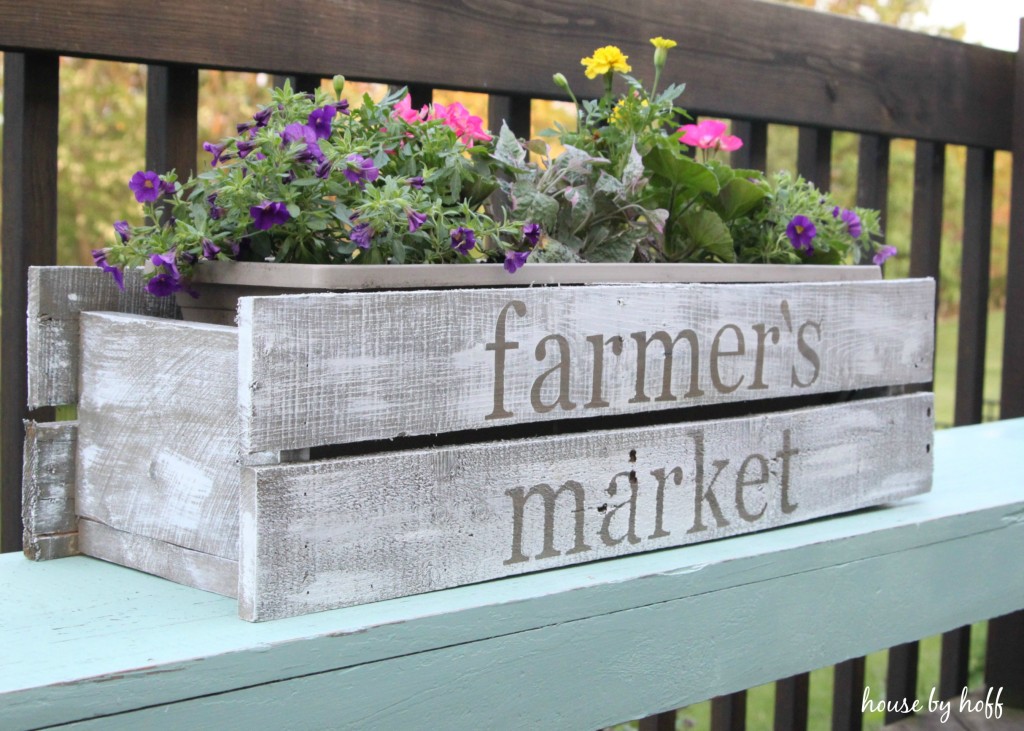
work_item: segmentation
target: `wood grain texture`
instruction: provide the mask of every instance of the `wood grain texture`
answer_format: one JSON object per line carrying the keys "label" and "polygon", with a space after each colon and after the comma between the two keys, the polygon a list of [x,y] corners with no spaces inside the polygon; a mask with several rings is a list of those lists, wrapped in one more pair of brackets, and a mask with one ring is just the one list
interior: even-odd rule
{"label": "wood grain texture", "polygon": [[24,526],[23,551],[32,560],[47,560],[77,553],[77,520],[74,503],[75,452],[77,440],[77,422],[38,423],[26,420],[23,471],[22,521]]}
{"label": "wood grain texture", "polygon": [[240,303],[239,397],[243,452],[289,449],[533,422],[628,413],[930,381],[933,346],[933,284],[928,279],[827,284],[731,285],[654,285],[334,294],[242,299]]}
{"label": "wood grain texture", "polygon": [[129,533],[84,518],[80,520],[79,543],[81,552],[87,555],[168,579],[177,583],[230,597],[237,596],[238,567],[237,562],[135,534]]}
{"label": "wood grain texture", "polygon": [[276,466],[242,469],[239,612],[248,620],[264,620],[419,593],[504,576],[740,534],[886,502],[927,491],[931,483],[932,395],[920,394],[733,419],[522,440]]}
{"label": "wood grain texture", "polygon": [[82,367],[77,460],[76,507],[78,514],[116,529],[232,560],[237,557],[238,487],[236,393],[237,329],[117,313],[82,313]]}
{"label": "wood grain texture", "polygon": [[125,271],[125,290],[120,290],[110,275],[95,267],[60,267],[31,267],[28,276],[28,350],[28,403],[30,408],[46,405],[75,404],[78,398],[79,350],[79,317],[82,312],[93,310],[134,313],[170,318],[177,317],[177,309],[172,298],[155,298],[144,292],[141,270]]}
{"label": "wood grain texture", "polygon": [[[286,15],[274,7],[233,1],[219,7],[231,24],[208,23],[208,5],[200,0],[186,0],[154,6],[127,6],[114,0],[79,0],[72,15],[59,0],[38,0],[30,4],[2,0],[0,49],[53,49],[62,53],[138,61],[325,76],[343,72],[347,78],[554,98],[561,94],[551,81],[552,72],[579,69],[579,59],[611,41],[623,47],[640,78],[652,78],[649,38],[659,35],[675,39],[683,50],[669,56],[667,73],[673,81],[690,81],[682,105],[708,114],[880,133],[896,137],[931,138],[1003,149],[1010,147],[1010,105],[990,101],[1013,98],[1013,54],[873,24],[762,2],[706,0],[638,0],[627,5],[609,0],[529,0],[508,5],[428,0],[411,5],[400,0],[359,3],[292,2]],[[427,49],[418,53],[401,53],[377,39],[383,31],[403,39],[405,48]],[[358,27],[365,32],[336,43],[338,27]],[[111,42],[110,27],[120,28],[116,43]],[[523,33],[523,18],[529,18],[529,33]]]}
{"label": "wood grain texture", "polygon": [[[7,641],[0,657],[0,727],[35,728],[90,719],[99,728],[220,728],[242,724],[235,712],[263,714],[246,727],[416,727],[428,716],[447,728],[487,728],[499,717],[518,728],[598,728],[815,668],[1024,607],[1024,572],[978,570],[1024,552],[1024,503],[1018,481],[1024,465],[1024,419],[939,431],[935,436],[935,483],[932,493],[889,506],[718,541],[543,572],[256,626],[236,619],[236,602],[83,556],[35,564],[16,555],[0,556],[0,609]],[[148,720],[115,715],[135,711],[151,714]],[[794,631],[807,641],[793,643]]]}

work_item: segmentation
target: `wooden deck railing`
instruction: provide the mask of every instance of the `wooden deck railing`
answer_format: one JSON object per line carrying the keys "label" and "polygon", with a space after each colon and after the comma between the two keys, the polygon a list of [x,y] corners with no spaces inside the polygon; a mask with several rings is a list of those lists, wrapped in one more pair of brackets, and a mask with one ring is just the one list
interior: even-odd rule
{"label": "wooden deck railing", "polygon": [[[299,89],[318,85],[320,78],[343,72],[347,78],[409,85],[416,102],[428,100],[434,87],[489,93],[491,127],[505,119],[519,135],[529,135],[531,98],[556,98],[551,71],[574,68],[595,47],[613,42],[639,53],[653,35],[677,39],[687,82],[686,107],[733,119],[746,143],[740,162],[765,166],[768,123],[799,125],[798,171],[827,186],[834,130],[860,133],[857,203],[884,209],[887,201],[890,142],[897,137],[916,140],[910,263],[910,275],[939,277],[946,145],[967,145],[955,421],[961,425],[981,421],[995,151],[1013,152],[1010,238],[1000,412],[1003,418],[1024,416],[1024,221],[1024,56],[753,0],[522,1],[514,4],[449,2],[442,0],[330,3],[296,0],[286,6],[258,0],[212,4],[196,0],[167,3],[128,3],[104,0],[0,2],[0,48],[5,52],[2,269],[2,487],[0,491],[0,549],[20,549],[20,471],[25,395],[26,268],[56,262],[58,106],[59,96],[58,57],[66,55],[149,63],[146,158],[148,169],[190,171],[195,165],[199,68],[247,70],[294,76]],[[1024,693],[1024,612],[990,622],[987,681]],[[859,728],[865,662],[856,659],[835,666],[834,728]],[[798,729],[807,726],[808,675],[777,682],[776,729]],[[890,651],[887,697],[915,697],[918,650],[914,642]],[[942,692],[953,694],[966,683],[968,630],[950,632],[943,640]],[[715,699],[715,728],[743,728],[743,694]],[[662,714],[640,724],[645,729],[670,727],[672,714]]]}

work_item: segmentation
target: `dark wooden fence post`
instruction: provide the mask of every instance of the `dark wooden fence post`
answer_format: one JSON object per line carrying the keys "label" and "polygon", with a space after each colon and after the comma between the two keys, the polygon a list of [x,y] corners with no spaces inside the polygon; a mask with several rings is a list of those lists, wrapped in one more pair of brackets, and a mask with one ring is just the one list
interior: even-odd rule
{"label": "dark wooden fence post", "polygon": [[816,184],[821,191],[830,191],[832,134],[832,130],[809,127],[799,127],[797,168],[800,175]]}
{"label": "dark wooden fence post", "polygon": [[508,124],[509,129],[518,137],[527,139],[531,138],[531,98],[522,96],[490,95],[488,109],[488,127],[494,135],[500,131],[503,122]]}
{"label": "dark wooden fence post", "polygon": [[734,167],[761,170],[766,170],[767,164],[768,124],[760,121],[733,121],[732,128],[732,134],[739,137],[744,142],[744,146],[732,154],[731,162]]}
{"label": "dark wooden fence post", "polygon": [[[2,436],[0,498],[0,552],[20,551],[22,542],[21,505],[21,473],[23,438],[22,419],[28,416],[26,354],[27,270],[30,265],[56,265],[57,217],[57,173],[59,56],[52,53],[8,53],[4,55],[4,83],[2,271],[2,337],[4,357],[0,361],[0,407]],[[41,409],[31,416],[43,420],[53,420],[53,409]]]}
{"label": "dark wooden fence post", "polygon": [[147,92],[146,168],[161,173],[173,169],[177,171],[179,180],[184,181],[196,168],[197,153],[198,71],[197,67],[176,65],[152,65],[148,67]]}
{"label": "dark wooden fence post", "polygon": [[711,731],[744,731],[746,727],[746,690],[713,698],[711,708]]}
{"label": "dark wooden fence post", "polygon": [[801,673],[796,675],[776,682],[775,693],[775,703],[773,728],[777,731],[806,731],[808,722],[809,683],[810,677],[809,673]]}

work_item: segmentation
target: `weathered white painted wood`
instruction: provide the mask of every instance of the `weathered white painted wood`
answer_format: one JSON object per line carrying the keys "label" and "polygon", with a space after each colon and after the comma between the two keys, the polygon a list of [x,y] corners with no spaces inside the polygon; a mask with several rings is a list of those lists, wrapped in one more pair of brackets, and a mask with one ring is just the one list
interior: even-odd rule
{"label": "weathered white painted wood", "polygon": [[79,515],[121,530],[232,560],[237,558],[238,513],[237,378],[237,332],[235,328],[114,313],[82,313],[82,365],[77,462],[76,506]]}
{"label": "weathered white painted wood", "polygon": [[930,381],[932,360],[934,283],[929,279],[873,282],[720,285],[680,284],[333,294],[245,298],[240,301],[239,395],[243,451],[277,450],[558,419],[588,417]]}
{"label": "weathered white painted wood", "polygon": [[243,619],[263,620],[419,593],[499,577],[746,533],[890,501],[927,491],[931,485],[932,394],[917,394],[733,419],[443,448],[308,463],[242,469],[239,603]]}
{"label": "weathered white painted wood", "polygon": [[95,267],[30,267],[28,285],[27,338],[28,350],[28,408],[76,403],[78,398],[78,364],[79,314],[85,311],[98,310],[135,313],[175,319],[177,311],[173,298],[154,298],[143,291],[142,269],[129,269],[124,276],[125,290],[120,290],[110,275]]}
{"label": "weathered white painted wood", "polygon": [[83,518],[79,523],[79,542],[82,553],[168,579],[177,583],[231,597],[237,596],[238,569],[237,562],[142,536],[129,533]]}
{"label": "weathered white painted wood", "polygon": [[77,530],[74,500],[75,451],[77,436],[77,421],[46,423],[25,421],[26,432],[23,465],[23,492],[22,509],[24,554],[34,560],[46,560],[77,554]]}

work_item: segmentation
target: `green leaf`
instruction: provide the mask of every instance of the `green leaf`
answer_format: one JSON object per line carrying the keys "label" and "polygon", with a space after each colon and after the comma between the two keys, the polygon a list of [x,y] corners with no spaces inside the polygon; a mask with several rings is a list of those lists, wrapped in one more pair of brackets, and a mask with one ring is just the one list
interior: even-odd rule
{"label": "green leaf", "polygon": [[537,190],[527,181],[514,185],[512,194],[516,207],[517,219],[539,223],[546,231],[554,230],[559,208],[558,200]]}
{"label": "green leaf", "polygon": [[643,159],[644,166],[655,175],[662,178],[670,184],[680,186],[701,193],[717,195],[720,188],[717,178],[707,167],[679,153],[670,151],[662,143],[653,148]]}
{"label": "green leaf", "polygon": [[513,134],[504,121],[494,150],[493,157],[497,160],[515,168],[523,168],[525,165],[526,155],[526,151],[520,143],[514,133]]}
{"label": "green leaf", "polygon": [[301,215],[301,210],[299,206],[293,203],[286,206],[287,210],[292,218],[297,218]]}
{"label": "green leaf", "polygon": [[646,234],[643,228],[631,227],[626,230],[615,235],[598,240],[591,241],[581,253],[585,260],[592,262],[628,262],[632,259],[639,241],[643,239]]}
{"label": "green leaf", "polygon": [[400,239],[392,239],[391,245],[393,258],[395,263],[400,264],[405,263],[406,253],[405,248]]}
{"label": "green leaf", "polygon": [[691,210],[679,219],[678,224],[690,244],[689,249],[692,253],[701,253],[712,256],[723,261],[735,261],[735,253],[732,236],[723,221],[715,212],[708,210]]}
{"label": "green leaf", "polygon": [[309,177],[305,178],[299,178],[292,181],[289,185],[296,187],[306,187],[316,185],[322,181],[318,178],[314,177]]}
{"label": "green leaf", "polygon": [[744,178],[736,177],[731,180],[723,187],[714,203],[715,208],[724,221],[730,221],[745,215],[756,208],[766,197],[767,191],[762,187],[750,182]]}
{"label": "green leaf", "polygon": [[644,183],[644,167],[643,160],[637,150],[635,144],[632,144],[630,150],[621,178],[623,183],[628,190],[633,191],[637,190]]}

